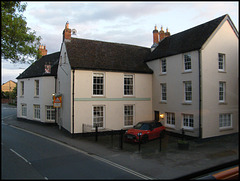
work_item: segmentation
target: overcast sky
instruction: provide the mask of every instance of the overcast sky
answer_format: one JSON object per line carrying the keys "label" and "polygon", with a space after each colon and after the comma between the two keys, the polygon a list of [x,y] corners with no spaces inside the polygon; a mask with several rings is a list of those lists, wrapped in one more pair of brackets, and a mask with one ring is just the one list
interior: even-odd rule
{"label": "overcast sky", "polygon": [[[184,2],[179,1],[173,2],[144,1],[136,2],[121,1],[111,2],[85,1],[81,2],[73,1],[61,2],[53,1],[31,1],[27,3],[27,8],[23,15],[26,17],[27,25],[31,30],[35,30],[37,35],[42,37],[41,43],[47,47],[48,54],[60,51],[62,40],[62,33],[67,21],[69,22],[69,28],[78,30],[75,37],[94,40],[129,44],[147,47],[151,47],[153,41],[152,34],[155,24],[159,31],[162,25],[164,32],[167,27],[171,35],[178,33],[226,14],[229,15],[238,31],[239,31],[239,5],[238,1],[202,2],[197,1],[193,2],[188,1]],[[15,78],[29,66],[29,64],[11,64],[2,59],[2,84],[10,80],[17,81]]]}

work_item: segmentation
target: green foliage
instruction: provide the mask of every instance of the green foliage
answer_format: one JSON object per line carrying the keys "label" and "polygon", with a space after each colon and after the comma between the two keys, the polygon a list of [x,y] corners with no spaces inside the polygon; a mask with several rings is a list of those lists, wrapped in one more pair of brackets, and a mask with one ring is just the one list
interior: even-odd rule
{"label": "green foliage", "polygon": [[31,63],[38,59],[40,55],[38,51],[38,48],[40,44],[41,36],[37,37],[35,31],[30,31],[31,29],[27,27],[26,18],[21,14],[25,11],[27,4],[20,5],[20,1],[1,1],[1,57],[6,60],[10,61],[13,63],[21,62],[19,63],[27,63],[25,62]]}

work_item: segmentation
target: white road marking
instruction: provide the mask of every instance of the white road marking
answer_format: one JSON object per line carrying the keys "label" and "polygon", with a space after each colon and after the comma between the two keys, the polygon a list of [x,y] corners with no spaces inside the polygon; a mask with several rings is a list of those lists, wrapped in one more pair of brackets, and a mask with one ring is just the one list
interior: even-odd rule
{"label": "white road marking", "polygon": [[55,140],[51,138],[41,135],[37,133],[32,132],[18,127],[11,125],[8,126],[24,131],[29,133],[40,137],[48,140],[61,145],[69,148],[76,151],[88,156],[96,159],[103,162],[120,169],[132,174],[146,180],[153,180],[153,178],[149,177],[134,171],[123,166],[108,160],[100,157],[96,155],[89,154],[89,153],[82,150],[80,150],[72,146],[66,144],[60,141]]}
{"label": "white road marking", "polygon": [[17,156],[21,158],[26,162],[31,165],[31,163],[26,159],[18,153],[12,149],[9,150],[11,151],[17,155]]}

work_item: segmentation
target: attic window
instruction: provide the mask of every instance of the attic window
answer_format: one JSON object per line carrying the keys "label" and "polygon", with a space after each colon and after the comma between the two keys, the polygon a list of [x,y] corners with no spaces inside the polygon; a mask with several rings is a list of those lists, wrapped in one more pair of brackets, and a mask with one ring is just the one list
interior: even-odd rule
{"label": "attic window", "polygon": [[50,74],[51,72],[51,67],[50,63],[46,63],[45,66],[45,73]]}

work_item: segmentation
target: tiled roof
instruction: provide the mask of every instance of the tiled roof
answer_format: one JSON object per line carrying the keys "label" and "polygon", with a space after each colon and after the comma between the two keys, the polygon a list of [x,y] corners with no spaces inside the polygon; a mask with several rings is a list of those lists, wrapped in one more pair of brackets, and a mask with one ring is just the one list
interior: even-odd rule
{"label": "tiled roof", "polygon": [[[42,57],[38,60],[36,61],[26,69],[23,73],[19,75],[16,79],[30,78],[34,77],[49,76],[57,76],[58,63],[59,59],[60,52],[56,52],[56,53],[49,54]],[[45,73],[45,65],[46,63],[50,63],[51,65],[51,73]]]}
{"label": "tiled roof", "polygon": [[65,42],[66,44],[67,53],[72,70],[73,69],[94,70],[113,71],[122,72],[145,73],[152,73],[152,70],[148,67],[144,61],[150,53],[150,48],[141,47],[137,46],[124,44],[114,43],[100,41],[83,39],[75,38],[71,38],[71,41]]}
{"label": "tiled roof", "polygon": [[147,61],[149,61],[174,55],[200,49],[207,40],[222,21],[227,15],[225,15],[205,23],[192,28],[168,37],[162,40],[146,60]]}

